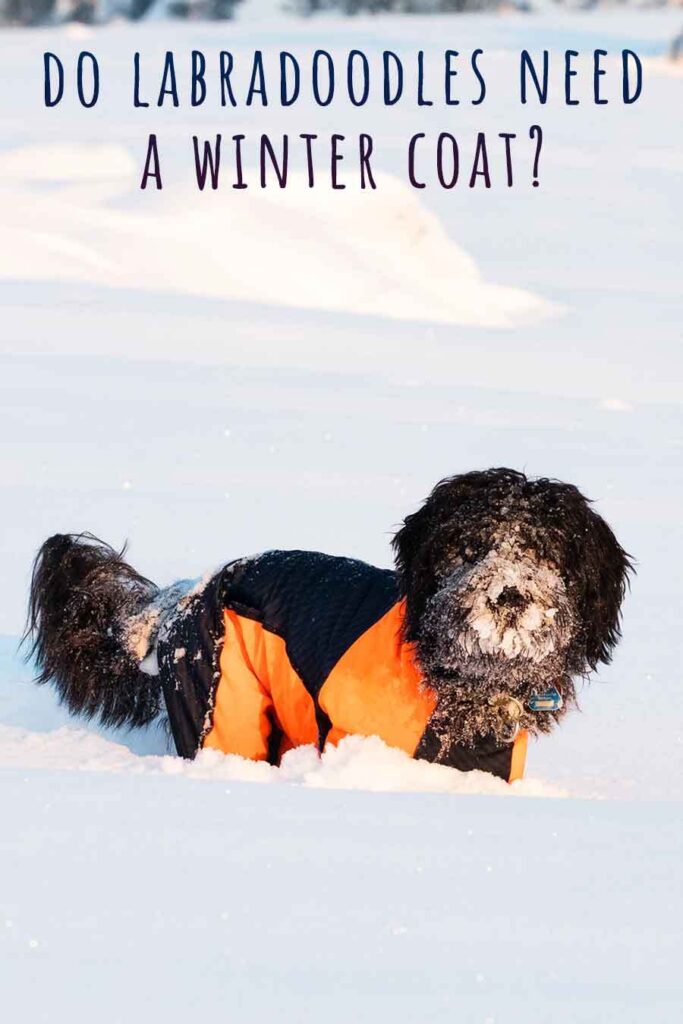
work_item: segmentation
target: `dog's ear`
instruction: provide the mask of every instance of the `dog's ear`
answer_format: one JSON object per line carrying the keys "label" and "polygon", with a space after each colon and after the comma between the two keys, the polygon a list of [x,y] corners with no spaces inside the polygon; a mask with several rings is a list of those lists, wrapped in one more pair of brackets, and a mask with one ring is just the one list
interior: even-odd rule
{"label": "dog's ear", "polygon": [[435,548],[433,540],[446,516],[446,506],[451,508],[462,477],[455,476],[442,480],[436,485],[418,510],[407,516],[392,541],[400,592],[406,601],[406,611],[403,627],[403,636],[408,642],[416,639],[420,620],[428,600],[434,589],[434,574],[433,555]]}
{"label": "dog's ear", "polygon": [[430,524],[431,513],[427,501],[418,511],[406,517],[403,524],[393,537],[392,544],[401,595],[406,599],[406,613],[403,626],[403,635],[406,640],[411,641],[415,639],[418,622],[429,596],[427,586],[432,577],[429,564],[429,555],[430,549],[425,540]]}
{"label": "dog's ear", "polygon": [[580,544],[580,556],[576,561],[577,580],[579,591],[579,607],[585,628],[585,657],[591,671],[601,663],[610,663],[613,651],[621,636],[621,607],[629,581],[630,574],[634,572],[633,561],[620,545],[608,524],[586,503],[586,517],[583,535],[577,538]]}
{"label": "dog's ear", "polygon": [[429,515],[426,502],[418,511],[407,516],[399,530],[395,534],[391,543],[395,558],[395,565],[401,581],[404,592],[406,577],[410,576],[415,560],[424,544],[425,532],[428,526]]}

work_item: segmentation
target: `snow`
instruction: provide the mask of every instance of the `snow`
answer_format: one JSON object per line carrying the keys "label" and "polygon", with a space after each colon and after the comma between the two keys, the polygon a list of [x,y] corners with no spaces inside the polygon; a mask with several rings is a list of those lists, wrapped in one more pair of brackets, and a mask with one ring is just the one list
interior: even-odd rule
{"label": "snow", "polygon": [[[11,86],[0,99],[0,293],[4,310],[0,343],[0,553],[3,569],[0,615],[0,971],[3,1011],[11,1021],[178,1020],[221,1013],[227,1020],[427,1020],[669,1023],[680,1016],[683,712],[678,637],[683,612],[677,567],[683,536],[680,304],[680,124],[683,78],[663,56],[680,23],[676,11],[557,13],[536,16],[394,17],[257,21],[255,4],[235,25],[154,24],[0,32],[0,65]],[[88,529],[117,545],[130,538],[130,561],[161,585],[265,548],[311,547],[389,564],[391,531],[443,475],[491,464],[572,480],[594,499],[638,564],[616,661],[579,694],[582,711],[530,748],[528,779],[510,788],[494,779],[412,762],[373,739],[350,739],[320,760],[310,748],[290,753],[279,770],[208,752],[191,765],[171,756],[164,731],[108,732],[68,717],[17,656],[31,560],[41,540],[55,531]],[[487,49],[490,93],[485,107],[353,109],[240,111],[227,123],[218,110],[133,111],[125,84],[132,53],[205,48],[309,50],[323,34],[331,50]],[[382,186],[374,195],[298,189],[196,192],[188,156],[190,135],[231,131],[374,131]],[[516,188],[409,191],[405,183],[404,141],[414,132],[526,131],[536,119],[545,129],[539,188],[531,189],[531,149],[520,149]],[[615,91],[620,48],[632,47],[645,57],[645,94],[635,107],[558,107],[520,111],[508,86],[517,48],[580,49],[585,70],[593,46],[608,48]],[[39,107],[42,50],[73,54],[85,46],[101,55],[104,90],[98,110]],[[158,131],[167,167],[163,194],[137,190],[147,132]]]}
{"label": "snow", "polygon": [[[173,754],[173,743],[161,722],[148,729],[121,730],[78,726],[56,702],[48,688],[30,690],[30,673],[25,665],[8,673],[5,668],[0,675],[0,768],[111,772],[141,775],[165,774],[203,780],[264,782],[316,788],[361,789],[385,792],[448,792],[466,794],[494,794],[500,796],[564,796],[563,789],[537,779],[524,779],[511,786],[485,773],[460,773],[441,766],[413,760],[401,751],[388,747],[376,737],[349,737],[320,757],[312,746],[288,751],[279,767],[249,761],[237,756],[225,756],[214,750],[203,750],[195,761],[184,761]],[[0,651],[10,663],[14,655],[13,645],[0,643]],[[16,699],[18,687],[25,700]]]}
{"label": "snow", "polygon": [[[67,281],[149,290],[161,287],[182,294],[370,314],[394,318],[431,319],[438,322],[502,326],[544,318],[554,313],[553,305],[521,289],[486,284],[472,261],[445,233],[437,219],[425,210],[407,185],[388,175],[378,180],[378,195],[352,188],[342,193],[310,191],[301,175],[291,179],[285,194],[258,193],[226,209],[220,228],[226,239],[240,238],[238,260],[233,245],[206,245],[215,230],[215,212],[195,190],[179,191],[152,214],[148,210],[112,211],[111,206],[126,196],[137,173],[127,152],[119,147],[98,147],[84,159],[77,147],[55,145],[14,151],[0,168],[8,246],[0,256],[0,275],[34,280]],[[284,233],[294,244],[284,264],[279,243]],[[37,197],[31,184],[37,180],[57,186]]]}
{"label": "snow", "polygon": [[173,755],[136,755],[127,746],[97,736],[90,730],[62,727],[41,735],[32,730],[0,725],[0,767],[99,772],[121,772],[139,775],[170,775],[202,780],[277,783],[321,789],[365,790],[377,792],[441,792],[479,795],[552,797],[565,795],[561,789],[534,779],[521,780],[511,786],[483,772],[459,773],[439,765],[414,761],[402,751],[388,747],[377,737],[349,737],[320,756],[314,747],[297,748],[285,755],[280,766],[276,767],[207,749],[201,752],[194,761],[185,761]]}
{"label": "snow", "polygon": [[[538,561],[508,538],[504,539],[486,555],[468,575],[467,590],[464,607],[470,608],[466,620],[468,629],[458,637],[458,645],[470,653],[477,647],[486,655],[500,650],[507,658],[514,659],[523,652],[529,661],[539,663],[559,646],[567,643],[566,628],[554,621],[560,608],[567,610],[566,587],[555,569]],[[495,611],[495,605],[506,586],[515,589],[529,602],[515,627],[509,626]],[[445,589],[446,593],[463,573],[459,572]]]}
{"label": "snow", "polygon": [[23,1020],[183,1020],[221,1015],[227,1020],[347,1021],[418,1020],[524,1021],[528,1020],[656,1022],[676,1020],[681,997],[679,964],[681,895],[660,860],[662,848],[673,856],[682,841],[680,819],[660,804],[588,804],[577,801],[516,801],[419,794],[384,795],[292,789],[285,801],[277,788],[239,783],[202,783],[185,779],[43,772],[0,777],[0,802],[12,815],[13,830],[2,838],[5,860],[21,866],[3,903],[3,999]]}

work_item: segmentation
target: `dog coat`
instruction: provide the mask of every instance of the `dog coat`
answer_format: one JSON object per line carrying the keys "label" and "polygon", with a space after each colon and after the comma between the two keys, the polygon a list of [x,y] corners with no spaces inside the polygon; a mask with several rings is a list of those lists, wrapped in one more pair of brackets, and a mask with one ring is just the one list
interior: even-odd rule
{"label": "dog coat", "polygon": [[[183,598],[158,639],[157,656],[166,706],[177,752],[191,759],[203,747],[277,764],[287,749],[313,743],[320,750],[349,734],[373,735],[417,758],[439,761],[440,741],[429,725],[437,697],[424,683],[412,648],[400,637],[404,611],[395,573],[352,559],[302,551],[275,551],[230,563]],[[514,742],[501,747],[483,743],[478,748],[452,747],[446,763],[461,770],[482,769],[512,782],[523,775],[527,736],[521,733]]]}

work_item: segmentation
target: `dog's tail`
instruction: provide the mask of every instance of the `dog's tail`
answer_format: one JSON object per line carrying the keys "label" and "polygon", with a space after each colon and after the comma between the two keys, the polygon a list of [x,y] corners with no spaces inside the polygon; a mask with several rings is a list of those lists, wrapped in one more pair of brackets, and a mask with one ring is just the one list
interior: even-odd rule
{"label": "dog's tail", "polygon": [[133,569],[124,559],[125,549],[119,552],[89,533],[57,534],[47,539],[41,547],[33,564],[26,630],[23,638],[38,669],[36,680],[41,683],[52,682],[69,711],[90,718],[97,715],[105,725],[140,725],[149,723],[159,711],[159,696],[149,676],[145,676],[124,641],[125,621],[157,593],[156,586]]}

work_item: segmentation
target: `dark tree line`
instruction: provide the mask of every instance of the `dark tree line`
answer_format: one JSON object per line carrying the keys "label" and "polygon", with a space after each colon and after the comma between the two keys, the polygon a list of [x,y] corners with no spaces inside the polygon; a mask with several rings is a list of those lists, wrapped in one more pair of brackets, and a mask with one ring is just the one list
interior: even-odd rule
{"label": "dark tree line", "polygon": [[[143,18],[160,0],[0,0],[0,24],[26,26],[75,22],[90,24],[105,22],[113,17],[122,17],[137,21]],[[228,20],[233,16],[234,10],[241,0],[168,0],[163,5],[163,11],[170,17],[186,19],[203,19]]]}
{"label": "dark tree line", "polygon": [[[244,0],[0,0],[0,25],[40,25],[73,21],[91,24],[105,22],[114,17],[138,20],[143,18],[155,7],[166,16],[184,19],[228,20],[233,17],[236,7]],[[347,15],[388,12],[405,13],[456,13],[509,8],[514,7],[520,10],[533,10],[537,0],[281,0],[282,8],[295,14],[308,16],[324,11],[332,11]],[[567,6],[600,7],[603,0],[555,0],[558,7]],[[683,49],[683,34],[672,43],[672,56],[679,57]],[[679,0],[652,0],[662,6]],[[629,0],[621,0],[626,6]]]}
{"label": "dark tree line", "polygon": [[[308,15],[323,11],[335,11],[345,14],[393,12],[404,13],[441,13],[489,10],[503,6],[504,0],[290,0],[289,7],[299,14]],[[524,5],[524,0],[514,0],[509,4],[519,7]]]}
{"label": "dark tree line", "polygon": [[[0,0],[0,24],[39,25],[76,21],[88,24],[105,22],[114,17],[141,20],[156,5],[166,16],[184,19],[203,19],[228,20],[233,17],[235,9],[242,0]],[[282,8],[300,15],[310,15],[323,11],[333,11],[348,15],[366,12],[436,13],[487,10],[505,5],[523,7],[532,0],[282,0]]]}

